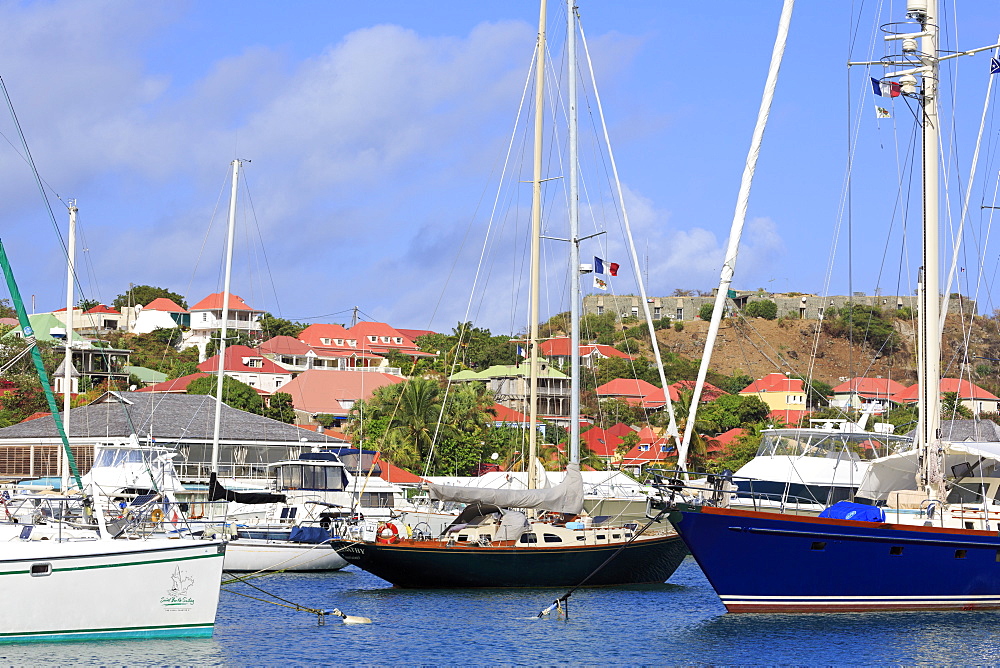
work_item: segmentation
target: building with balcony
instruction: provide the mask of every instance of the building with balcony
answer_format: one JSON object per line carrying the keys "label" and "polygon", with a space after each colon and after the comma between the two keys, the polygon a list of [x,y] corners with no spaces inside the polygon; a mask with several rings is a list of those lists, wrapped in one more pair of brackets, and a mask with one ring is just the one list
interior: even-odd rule
{"label": "building with balcony", "polygon": [[[482,371],[465,370],[451,376],[450,380],[457,383],[472,382],[483,382],[494,395],[497,403],[526,415],[530,413],[530,362],[524,362],[519,365],[494,365]],[[540,367],[537,392],[539,417],[564,426],[568,425],[570,414],[570,377],[546,363],[542,363]]]}
{"label": "building with balcony", "polygon": [[[204,298],[189,309],[190,323],[191,330],[184,336],[183,345],[194,345],[198,347],[200,361],[205,361],[207,346],[213,337],[217,338],[222,328],[223,300],[223,293],[214,293]],[[259,341],[261,329],[260,319],[265,312],[250,307],[239,295],[229,294],[227,335],[232,336],[242,333],[249,335],[250,339]]]}

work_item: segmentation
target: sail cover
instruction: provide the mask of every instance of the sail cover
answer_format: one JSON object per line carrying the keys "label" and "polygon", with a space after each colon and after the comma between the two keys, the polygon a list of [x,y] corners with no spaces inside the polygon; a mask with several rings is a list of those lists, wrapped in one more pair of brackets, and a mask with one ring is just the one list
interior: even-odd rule
{"label": "sail cover", "polygon": [[432,499],[465,503],[490,503],[505,508],[530,508],[577,515],[583,511],[583,485],[579,465],[570,463],[567,467],[565,478],[557,485],[548,489],[520,490],[482,488],[454,485],[429,484],[429,492]]}
{"label": "sail cover", "polygon": [[285,503],[287,500],[286,495],[267,492],[239,492],[228,489],[218,482],[216,472],[210,473],[208,501],[231,501],[251,505],[275,503]]}

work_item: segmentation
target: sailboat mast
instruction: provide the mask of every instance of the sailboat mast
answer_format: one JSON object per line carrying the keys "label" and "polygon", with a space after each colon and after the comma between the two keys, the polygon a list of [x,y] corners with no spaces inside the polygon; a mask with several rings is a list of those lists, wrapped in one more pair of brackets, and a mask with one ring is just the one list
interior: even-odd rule
{"label": "sailboat mast", "polygon": [[530,271],[530,305],[529,346],[530,363],[529,390],[529,434],[528,485],[529,489],[537,489],[538,483],[535,462],[537,458],[538,388],[539,362],[538,356],[539,320],[539,288],[541,221],[542,145],[543,135],[545,38],[546,18],[546,0],[540,0],[540,11],[537,44],[535,102],[534,144],[532,194],[532,225]]}
{"label": "sailboat mast", "polygon": [[924,65],[922,74],[923,150],[923,285],[920,308],[921,319],[918,343],[920,364],[919,381],[921,400],[918,437],[924,460],[923,483],[931,499],[938,496],[937,487],[941,477],[938,449],[940,418],[940,342],[938,324],[940,316],[939,237],[938,209],[939,205],[939,187],[938,168],[939,152],[938,79],[939,75],[937,18],[940,16],[936,0],[928,0],[925,7],[914,7],[922,3],[911,1],[908,6],[912,16],[920,21],[922,27],[921,48],[921,59]]}
{"label": "sailboat mast", "polygon": [[581,368],[579,352],[580,348],[580,249],[579,230],[578,117],[576,51],[576,13],[575,0],[567,0],[568,117],[569,167],[569,206],[570,248],[569,275],[571,310],[571,392],[570,405],[569,462],[580,463],[580,414]]}
{"label": "sailboat mast", "polygon": [[218,359],[216,396],[217,402],[214,422],[211,471],[217,474],[218,470],[224,372],[224,361],[228,328],[229,306],[236,209],[240,160],[236,159],[232,163],[232,187],[228,221],[227,243],[222,312],[222,320],[217,358]]}
{"label": "sailboat mast", "polygon": [[[72,341],[74,322],[74,291],[76,236],[77,215],[78,211],[74,200],[69,203],[69,224],[67,244],[67,279],[65,333],[65,350],[63,386],[63,426],[68,438],[70,434],[70,418],[72,379]],[[69,478],[69,469],[66,456],[60,448],[58,460],[59,475],[61,482],[61,490],[65,493],[68,488]]]}
{"label": "sailboat mast", "polygon": [[774,94],[786,44],[791,17],[795,0],[785,0],[779,21],[778,33],[773,47],[771,60],[755,128],[745,164],[724,262],[714,304],[712,316],[685,426],[683,438],[678,453],[678,468],[687,471],[687,459],[695,425],[695,418],[708,371],[715,342],[720,326],[726,300],[732,283],[756,165]]}

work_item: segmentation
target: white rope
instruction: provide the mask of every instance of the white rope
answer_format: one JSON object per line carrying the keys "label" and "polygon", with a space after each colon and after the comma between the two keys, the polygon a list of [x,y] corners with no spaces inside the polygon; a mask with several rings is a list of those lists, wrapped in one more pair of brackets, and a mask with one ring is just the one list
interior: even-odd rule
{"label": "white rope", "polygon": [[[939,335],[943,335],[944,327],[949,305],[951,288],[955,278],[962,237],[967,218],[969,202],[976,174],[981,145],[992,91],[993,76],[992,73],[989,77],[976,144],[973,156],[957,233],[954,238],[952,259],[947,281],[945,287],[939,323]],[[1000,48],[995,52],[995,56],[1000,54]]]}
{"label": "white rope", "polygon": [[687,471],[687,457],[699,402],[709,366],[714,345],[734,271],[747,210],[751,186],[785,49],[792,12],[795,0],[785,0],[783,6],[763,94],[743,173],[724,263],[722,269],[711,321],[689,411],[689,415],[678,455],[678,468]]}

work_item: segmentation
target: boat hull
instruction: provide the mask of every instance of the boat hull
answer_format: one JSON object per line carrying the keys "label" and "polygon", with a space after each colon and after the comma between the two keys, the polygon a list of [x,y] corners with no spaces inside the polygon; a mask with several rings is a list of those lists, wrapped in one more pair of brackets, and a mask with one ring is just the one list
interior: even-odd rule
{"label": "boat hull", "polygon": [[225,545],[219,541],[151,539],[146,541],[94,540],[65,542],[47,541],[13,541],[5,543],[0,558],[0,599],[8,603],[7,613],[0,620],[0,643],[43,642],[131,638],[208,637],[212,636],[219,596]]}
{"label": "boat hull", "polygon": [[225,570],[235,572],[281,571],[302,572],[340,570],[349,564],[328,543],[314,544],[242,538],[228,543],[225,559]]}
{"label": "boat hull", "polygon": [[995,532],[853,521],[706,507],[684,508],[672,514],[671,519],[729,613],[848,612],[886,610],[963,610],[1000,608],[1000,536]]}
{"label": "boat hull", "polygon": [[[499,588],[522,587],[567,587],[579,585],[620,548],[621,544],[563,547],[488,546],[448,545],[439,541],[403,540],[394,544],[339,541],[334,546],[348,562],[403,588]],[[587,586],[663,583],[673,573],[687,554],[687,550],[677,534],[635,540],[587,582]]]}

